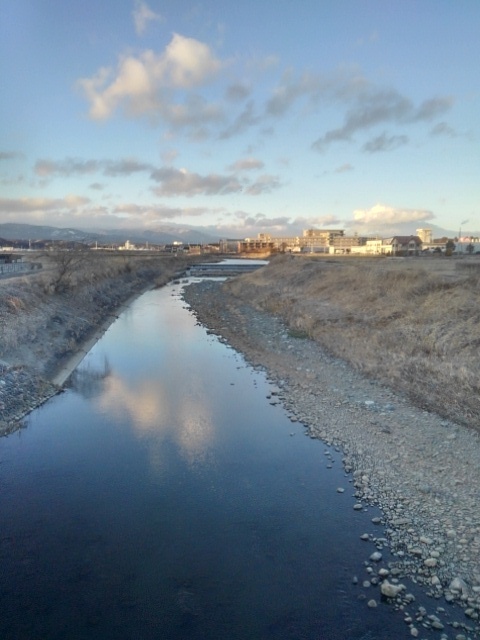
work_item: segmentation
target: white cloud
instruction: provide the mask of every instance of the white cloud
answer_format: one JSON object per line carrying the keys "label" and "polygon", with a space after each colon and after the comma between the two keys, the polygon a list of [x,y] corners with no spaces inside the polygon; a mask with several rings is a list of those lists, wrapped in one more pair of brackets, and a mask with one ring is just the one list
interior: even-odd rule
{"label": "white cloud", "polygon": [[140,0],[136,0],[135,3],[134,9],[132,13],[134,21],[135,30],[138,35],[143,35],[149,23],[153,21],[160,21],[163,19],[161,15],[155,12],[144,2]]}
{"label": "white cloud", "polygon": [[409,223],[417,223],[433,219],[435,217],[432,211],[421,209],[407,209],[397,208],[381,204],[377,204],[369,209],[358,209],[353,212],[353,225],[379,228],[383,226],[391,226]]}
{"label": "white cloud", "polygon": [[121,104],[131,116],[157,112],[162,113],[162,106],[170,96],[169,91],[176,90],[188,90],[209,82],[222,68],[222,63],[214,54],[209,46],[195,39],[174,34],[170,42],[162,53],[158,54],[151,50],[146,50],[138,56],[127,55],[120,57],[116,71],[108,68],[101,68],[93,77],[80,79],[78,85],[85,95],[90,104],[89,116],[93,119],[100,120],[110,118]]}

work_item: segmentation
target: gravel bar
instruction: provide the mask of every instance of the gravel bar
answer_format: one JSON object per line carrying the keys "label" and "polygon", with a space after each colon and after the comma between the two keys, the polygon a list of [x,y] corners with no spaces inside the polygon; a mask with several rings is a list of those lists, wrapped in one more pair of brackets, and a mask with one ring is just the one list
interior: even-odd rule
{"label": "gravel bar", "polygon": [[[355,508],[376,504],[383,513],[381,524],[385,526],[385,539],[376,539],[372,533],[366,533],[364,539],[372,541],[378,550],[387,545],[395,561],[380,570],[376,582],[380,585],[382,596],[391,596],[401,610],[408,605],[408,598],[398,586],[401,578],[408,577],[436,601],[434,605],[441,611],[451,602],[464,609],[459,621],[450,623],[455,634],[440,637],[462,639],[480,637],[480,440],[477,432],[414,406],[405,397],[354,370],[348,363],[332,357],[317,343],[289,331],[277,317],[251,307],[222,289],[221,282],[205,280],[185,287],[184,298],[200,322],[221,339],[242,353],[250,364],[265,371],[278,390],[275,394],[293,419],[304,425],[307,434],[342,450],[345,470],[352,475]],[[421,627],[440,630],[445,627],[437,615],[428,615],[422,607],[411,619],[405,614],[413,637],[419,637]]]}

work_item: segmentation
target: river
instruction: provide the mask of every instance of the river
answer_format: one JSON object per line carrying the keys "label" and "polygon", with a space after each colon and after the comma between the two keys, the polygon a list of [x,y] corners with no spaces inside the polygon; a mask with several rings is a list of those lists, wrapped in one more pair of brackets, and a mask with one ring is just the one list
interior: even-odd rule
{"label": "river", "polygon": [[303,426],[292,421],[275,398],[275,389],[262,372],[251,369],[240,355],[199,326],[181,298],[181,285],[171,285],[141,295],[115,322],[79,365],[68,389],[29,415],[26,428],[0,441],[0,637],[7,639],[166,639],[358,639],[367,640],[410,637],[402,618],[371,589],[379,607],[372,609],[353,578],[366,579],[364,560],[368,555],[360,534],[371,529],[376,510],[354,511],[352,479],[343,472],[340,452],[305,436]]}

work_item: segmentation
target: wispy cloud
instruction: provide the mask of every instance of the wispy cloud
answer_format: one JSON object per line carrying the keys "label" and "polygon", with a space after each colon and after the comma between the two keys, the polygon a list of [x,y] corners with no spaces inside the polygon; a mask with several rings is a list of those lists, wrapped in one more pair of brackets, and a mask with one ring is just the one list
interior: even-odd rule
{"label": "wispy cloud", "polygon": [[56,176],[66,177],[75,175],[80,176],[98,173],[102,173],[107,176],[113,177],[130,175],[140,172],[150,172],[156,168],[148,163],[143,163],[133,159],[126,158],[115,161],[111,160],[102,160],[71,158],[68,158],[58,161],[46,159],[38,159],[34,166],[34,171],[36,175],[44,178],[52,178]]}
{"label": "wispy cloud", "polygon": [[250,100],[245,106],[242,112],[236,116],[236,117],[230,125],[222,130],[220,134],[220,139],[227,139],[244,132],[253,126],[259,123],[262,119],[260,115],[255,112],[254,100]]}
{"label": "wispy cloud", "polygon": [[150,177],[161,185],[153,190],[158,196],[182,196],[191,197],[199,195],[224,195],[241,192],[243,188],[242,183],[233,175],[223,175],[215,174],[203,175],[183,169],[176,169],[172,167],[164,167],[153,171]]}
{"label": "wispy cloud", "polygon": [[147,3],[140,0],[136,0],[133,12],[132,13],[134,21],[135,30],[138,35],[143,35],[147,27],[150,22],[160,21],[164,20],[159,13],[155,13],[147,4]]}
{"label": "wispy cloud", "polygon": [[152,171],[153,167],[150,163],[146,163],[140,162],[134,159],[124,159],[117,161],[108,161],[104,162],[104,175],[113,177],[122,176],[128,176],[136,173]]}
{"label": "wispy cloud", "polygon": [[334,170],[334,173],[344,173],[349,172],[354,170],[353,166],[349,163],[344,163],[346,164],[341,165]]}
{"label": "wispy cloud", "polygon": [[280,182],[277,176],[276,176],[266,174],[261,176],[257,179],[251,184],[245,188],[245,193],[249,195],[256,196],[265,193],[269,193],[277,189],[281,186]]}
{"label": "wispy cloud", "polygon": [[145,222],[159,222],[163,220],[190,217],[200,217],[212,211],[204,207],[168,207],[162,204],[158,205],[139,205],[135,203],[123,203],[113,207],[112,214],[120,214],[124,217],[126,214],[129,219],[137,223],[141,219]]}
{"label": "wispy cloud", "polygon": [[449,110],[453,103],[452,98],[436,98],[427,100],[416,107],[412,101],[395,90],[371,89],[367,91],[362,90],[356,98],[354,106],[348,109],[345,116],[343,125],[336,129],[329,130],[314,142],[312,146],[316,151],[324,151],[331,143],[343,141],[351,141],[354,134],[360,131],[369,129],[378,125],[386,123],[401,124],[411,124],[416,122],[429,121]]}
{"label": "wispy cloud", "polygon": [[252,157],[240,159],[228,166],[228,170],[241,172],[246,171],[250,171],[262,169],[264,167],[264,163],[260,160]]}
{"label": "wispy cloud", "polygon": [[444,136],[453,138],[458,136],[458,135],[454,128],[445,122],[440,122],[435,125],[430,131],[430,135],[435,136]]}
{"label": "wispy cloud", "polygon": [[369,153],[375,153],[395,150],[399,147],[408,144],[409,138],[405,135],[395,135],[389,136],[384,132],[381,134],[371,139],[363,145],[362,150]]}
{"label": "wispy cloud", "polygon": [[[299,72],[289,67],[282,72],[276,68],[277,60],[259,70],[259,65],[249,68],[249,59],[221,60],[209,44],[196,39],[175,34],[162,52],[146,50],[136,55],[129,53],[119,57],[117,68],[101,67],[93,76],[80,79],[78,84],[89,104],[89,116],[95,120],[107,120],[119,111],[130,118],[146,117],[154,124],[161,123],[170,128],[165,134],[172,136],[180,131],[186,133],[191,141],[211,139],[227,140],[258,127],[263,134],[271,133],[274,122],[292,113],[312,117],[321,123],[322,113],[334,107],[340,113],[341,125],[327,129],[310,145],[315,151],[324,152],[334,143],[354,143],[356,135],[385,125],[408,127],[433,121],[452,109],[453,99],[449,96],[428,97],[418,104],[395,88],[385,87],[368,79],[358,67],[344,67],[328,72]],[[380,133],[369,141],[363,141],[363,150],[370,153],[397,149],[409,140],[403,132],[389,135]],[[256,92],[260,85],[259,73],[264,73],[261,92]],[[443,132],[438,128],[431,135],[439,135]]]}
{"label": "wispy cloud", "polygon": [[0,151],[0,161],[5,161],[10,160],[21,159],[25,157],[22,153],[14,151]]}
{"label": "wispy cloud", "polygon": [[34,171],[36,175],[44,178],[56,176],[85,175],[95,173],[99,171],[100,163],[96,160],[84,160],[72,158],[68,158],[61,161],[57,161],[45,159],[41,159],[37,160],[34,166]]}
{"label": "wispy cloud", "polygon": [[251,93],[251,88],[240,82],[237,82],[228,86],[225,92],[225,97],[227,101],[235,103],[240,102],[246,99]]}
{"label": "wispy cloud", "polygon": [[0,198],[0,212],[13,213],[25,213],[39,211],[46,211],[71,210],[75,208],[83,206],[91,202],[90,199],[81,196],[73,195],[68,195],[62,198],[20,198],[16,199]]}

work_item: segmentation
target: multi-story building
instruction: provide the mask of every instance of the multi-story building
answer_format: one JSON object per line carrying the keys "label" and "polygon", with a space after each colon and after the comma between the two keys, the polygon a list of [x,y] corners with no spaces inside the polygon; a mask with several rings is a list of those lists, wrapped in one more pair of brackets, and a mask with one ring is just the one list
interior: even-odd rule
{"label": "multi-story building", "polygon": [[420,229],[416,229],[416,234],[420,239],[424,245],[432,243],[432,229],[426,228],[422,228]]}
{"label": "multi-story building", "polygon": [[332,238],[329,243],[329,253],[350,253],[356,248],[364,248],[367,242],[368,238],[356,235],[352,236],[337,235]]}

